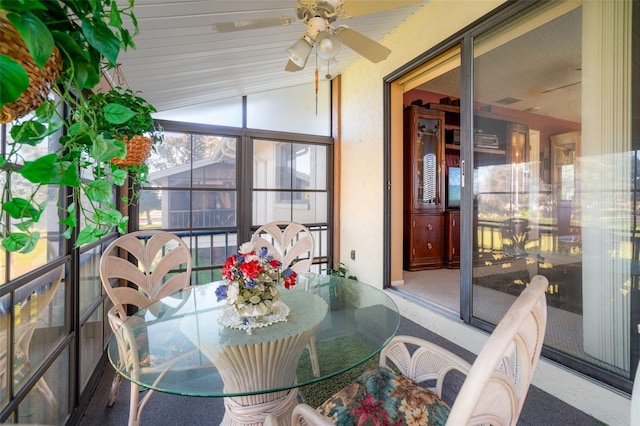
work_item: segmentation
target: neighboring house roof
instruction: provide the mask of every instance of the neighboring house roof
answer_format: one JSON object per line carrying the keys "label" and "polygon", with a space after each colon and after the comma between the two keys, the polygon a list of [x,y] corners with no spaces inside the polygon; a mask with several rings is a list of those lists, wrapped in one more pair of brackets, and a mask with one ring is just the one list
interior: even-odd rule
{"label": "neighboring house roof", "polygon": [[159,185],[168,178],[177,174],[184,173],[201,168],[220,163],[229,164],[235,164],[236,154],[235,140],[223,139],[221,142],[216,148],[212,155],[207,158],[199,160],[186,164],[155,171],[149,174],[149,182],[152,184]]}

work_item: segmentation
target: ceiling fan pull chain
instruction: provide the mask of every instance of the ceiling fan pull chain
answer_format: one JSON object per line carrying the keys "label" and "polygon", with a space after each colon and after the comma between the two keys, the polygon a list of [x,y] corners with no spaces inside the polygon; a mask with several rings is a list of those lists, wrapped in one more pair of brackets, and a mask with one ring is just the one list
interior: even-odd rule
{"label": "ceiling fan pull chain", "polygon": [[316,60],[315,79],[315,99],[316,117],[318,114],[318,76],[317,57]]}

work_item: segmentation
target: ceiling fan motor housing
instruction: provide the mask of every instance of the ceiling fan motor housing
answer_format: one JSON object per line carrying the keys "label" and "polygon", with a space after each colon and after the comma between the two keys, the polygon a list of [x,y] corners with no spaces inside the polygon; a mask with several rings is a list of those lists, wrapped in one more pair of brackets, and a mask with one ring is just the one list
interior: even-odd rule
{"label": "ceiling fan motor housing", "polygon": [[320,17],[328,23],[334,22],[341,13],[343,0],[298,0],[296,7],[297,18],[303,21],[307,21],[315,17]]}
{"label": "ceiling fan motor housing", "polygon": [[313,40],[316,40],[317,35],[321,32],[329,30],[329,25],[325,19],[321,17],[313,17],[308,20],[307,33]]}

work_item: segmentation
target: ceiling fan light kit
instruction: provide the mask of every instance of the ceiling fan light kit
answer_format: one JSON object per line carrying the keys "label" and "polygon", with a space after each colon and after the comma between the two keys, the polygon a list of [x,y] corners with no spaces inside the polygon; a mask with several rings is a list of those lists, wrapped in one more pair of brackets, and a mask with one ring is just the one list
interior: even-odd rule
{"label": "ceiling fan light kit", "polygon": [[299,39],[289,48],[286,51],[290,60],[301,69],[305,67],[308,58],[311,52],[314,42],[306,35],[304,35]]}
{"label": "ceiling fan light kit", "polygon": [[340,41],[336,35],[331,33],[327,31],[323,31],[318,34],[316,38],[317,54],[321,59],[326,60],[333,59],[338,54],[341,45]]}

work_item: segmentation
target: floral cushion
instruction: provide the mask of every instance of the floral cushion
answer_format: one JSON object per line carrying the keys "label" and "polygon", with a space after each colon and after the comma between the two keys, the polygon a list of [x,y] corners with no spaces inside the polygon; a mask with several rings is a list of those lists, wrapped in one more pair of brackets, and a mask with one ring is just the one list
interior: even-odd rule
{"label": "floral cushion", "polygon": [[381,426],[418,425],[422,426],[445,425],[450,409],[447,404],[436,395],[421,386],[412,380],[383,367],[376,367],[366,371],[354,382],[344,388],[317,408],[318,412],[338,426],[356,425],[361,426],[372,425]]}

